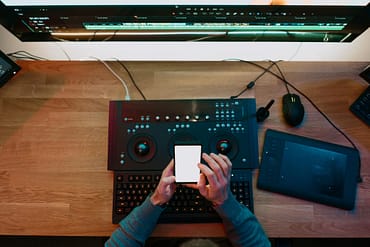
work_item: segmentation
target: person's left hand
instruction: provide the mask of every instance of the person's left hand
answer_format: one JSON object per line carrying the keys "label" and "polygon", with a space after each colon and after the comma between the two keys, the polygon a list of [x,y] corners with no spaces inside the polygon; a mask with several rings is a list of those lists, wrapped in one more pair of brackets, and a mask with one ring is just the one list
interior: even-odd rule
{"label": "person's left hand", "polygon": [[174,160],[172,159],[162,173],[161,178],[155,190],[150,199],[153,205],[162,205],[168,202],[172,197],[176,189],[174,171]]}

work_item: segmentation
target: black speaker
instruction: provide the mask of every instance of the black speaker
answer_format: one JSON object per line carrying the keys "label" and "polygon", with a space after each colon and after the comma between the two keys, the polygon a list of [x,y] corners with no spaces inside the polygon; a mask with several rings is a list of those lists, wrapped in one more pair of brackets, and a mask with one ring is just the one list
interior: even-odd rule
{"label": "black speaker", "polygon": [[0,52],[0,87],[1,87],[15,75],[21,68],[20,66],[19,66],[14,62],[5,54],[1,51]]}

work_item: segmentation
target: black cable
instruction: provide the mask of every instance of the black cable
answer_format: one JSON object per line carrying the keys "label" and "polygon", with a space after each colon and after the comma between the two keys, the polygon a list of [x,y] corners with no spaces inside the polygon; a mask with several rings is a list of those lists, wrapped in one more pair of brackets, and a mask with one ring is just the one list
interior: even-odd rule
{"label": "black cable", "polygon": [[[288,81],[286,79],[277,63],[278,62],[270,61],[271,63],[275,65],[281,75],[280,76],[270,70],[266,71],[268,72],[285,83],[285,84],[290,86],[310,102],[310,103],[332,126],[333,127],[346,138],[346,139],[353,147],[360,154],[359,150],[353,141],[341,130],[332,122],[329,118],[309,97],[296,87]],[[251,64],[260,68],[266,70],[266,68],[256,63],[248,61],[240,60],[241,62],[245,62]],[[362,182],[362,178],[360,173],[359,175],[358,180],[358,182]],[[359,172],[361,172],[361,160],[359,160]]]}
{"label": "black cable", "polygon": [[273,65],[274,67],[274,64],[271,64],[268,68],[264,68],[264,71],[253,80],[249,82],[245,88],[239,93],[236,95],[230,97],[230,99],[234,99],[239,97],[240,96],[246,91],[249,89],[253,88],[258,79],[259,79],[266,73],[270,70]]}
{"label": "black cable", "polygon": [[[284,78],[284,82],[295,90],[307,99],[311,104],[326,120],[338,131],[347,139],[356,150],[358,150],[356,146],[352,140],[341,130],[337,127],[321,109],[306,95],[300,90],[292,84],[285,79]],[[277,63],[273,62],[277,68],[279,68],[280,73],[282,73]],[[281,78],[277,77],[280,79],[283,79]]]}
{"label": "black cable", "polygon": [[286,88],[288,94],[289,93],[290,95],[290,91],[288,86],[289,84],[284,75],[282,71],[278,65],[277,63],[280,61],[277,62],[273,61],[270,60],[270,61],[278,70],[282,78]]}
{"label": "black cable", "polygon": [[125,70],[129,76],[131,81],[140,94],[144,100],[147,100],[141,89],[139,88],[133,77],[131,72],[128,69],[126,65],[122,62],[118,60],[116,60],[122,67]]}

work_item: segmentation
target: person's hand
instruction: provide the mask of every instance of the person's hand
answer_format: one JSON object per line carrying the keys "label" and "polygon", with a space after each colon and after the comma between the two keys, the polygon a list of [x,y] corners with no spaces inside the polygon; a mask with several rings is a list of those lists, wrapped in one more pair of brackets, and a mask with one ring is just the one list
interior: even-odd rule
{"label": "person's hand", "polygon": [[150,199],[153,205],[162,205],[168,202],[172,197],[176,189],[174,171],[174,162],[172,159],[167,166],[163,171],[161,177],[161,178],[157,186]]}
{"label": "person's hand", "polygon": [[[202,164],[198,165],[201,171],[200,177],[199,181],[197,185],[192,185],[191,188],[197,188],[202,196],[211,201],[214,206],[220,205],[228,198],[230,189],[229,185],[230,183],[231,172],[232,164],[228,157],[224,155],[220,154],[217,155],[213,153],[209,155],[203,153],[202,156],[203,160],[206,161],[209,166]],[[208,184],[205,183],[208,179]]]}

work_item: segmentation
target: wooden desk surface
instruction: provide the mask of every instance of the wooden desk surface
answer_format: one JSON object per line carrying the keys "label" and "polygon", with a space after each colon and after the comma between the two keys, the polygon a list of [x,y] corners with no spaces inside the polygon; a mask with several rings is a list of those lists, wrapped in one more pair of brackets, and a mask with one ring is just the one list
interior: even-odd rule
{"label": "wooden desk surface", "polygon": [[[116,226],[111,223],[113,173],[107,169],[108,100],[124,99],[124,91],[120,82],[99,62],[36,62],[18,61],[22,68],[18,75],[0,89],[0,235],[11,235],[109,236]],[[368,85],[358,75],[367,63],[330,63],[282,62],[281,67],[287,79],[307,94],[334,123],[349,135],[361,151],[363,183],[359,183],[356,210],[347,211],[285,196],[254,189],[255,213],[261,222],[269,237],[370,237],[370,128],[353,115],[347,108]],[[261,73],[260,69],[242,62],[126,62],[127,66],[148,99],[199,98],[225,98],[237,93]],[[282,121],[281,98],[286,91],[283,83],[269,74],[265,74],[251,91],[245,93],[243,97],[256,97],[258,107],[266,105],[272,97],[277,101],[270,110],[271,115],[264,123],[259,125],[259,143],[261,147],[266,127],[282,130],[345,145],[350,144],[302,97],[306,112],[304,124],[298,128],[289,127]],[[173,224],[158,226],[152,236],[206,236],[210,237],[225,236],[221,224]],[[132,99],[142,99],[117,61],[109,63],[128,83]]]}

